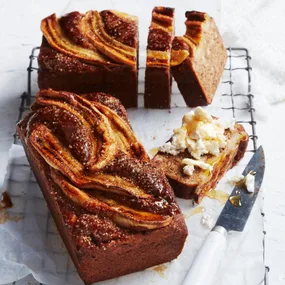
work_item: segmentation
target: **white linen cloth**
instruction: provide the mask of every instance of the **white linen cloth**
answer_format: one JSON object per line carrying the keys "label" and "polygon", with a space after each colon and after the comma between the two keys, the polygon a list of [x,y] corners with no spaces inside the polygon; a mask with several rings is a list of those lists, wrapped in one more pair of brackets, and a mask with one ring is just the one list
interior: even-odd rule
{"label": "white linen cloth", "polygon": [[[41,192],[34,178],[22,147],[14,144],[10,151],[10,161],[5,184],[0,193],[6,190],[10,193],[14,206],[5,212],[10,216],[4,224],[0,224],[0,284],[16,281],[32,273],[34,278],[45,285],[83,285],[68,255],[47,208]],[[262,203],[262,192],[257,200],[245,229],[242,233],[229,232],[226,252],[214,284],[225,285],[257,285],[261,283],[264,277],[263,246],[263,220],[261,215]],[[205,208],[205,211],[191,216],[193,206],[190,200],[177,199],[185,216],[189,234],[183,251],[177,259],[164,265],[158,270],[149,269],[99,283],[103,285],[121,285],[130,284],[134,285],[149,284],[157,285],[176,284],[181,284],[190,266],[192,261],[209,231],[211,226],[205,226],[201,224],[203,215],[209,216],[212,226],[223,206],[219,201],[205,197],[200,206]],[[143,141],[154,134],[161,126],[161,121],[157,121],[150,132],[139,132]],[[239,166],[230,171],[228,177],[239,174],[250,157],[248,154]],[[230,194],[232,186],[226,182],[226,176],[217,187]],[[174,118],[182,111],[177,108]]]}
{"label": "white linen cloth", "polygon": [[258,104],[266,98],[270,104],[275,104],[281,101],[285,100],[285,12],[285,4],[284,0],[255,0],[251,1],[245,0],[222,0],[222,24],[223,38],[226,45],[244,47],[248,48],[252,56],[253,76],[254,83],[253,88],[253,94],[257,95],[258,99],[254,104]]}

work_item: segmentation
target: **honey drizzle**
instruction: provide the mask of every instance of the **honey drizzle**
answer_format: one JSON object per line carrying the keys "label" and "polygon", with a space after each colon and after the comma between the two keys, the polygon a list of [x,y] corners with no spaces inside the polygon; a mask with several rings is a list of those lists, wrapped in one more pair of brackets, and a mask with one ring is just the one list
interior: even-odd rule
{"label": "honey drizzle", "polygon": [[185,219],[187,219],[194,215],[201,213],[205,211],[205,208],[201,206],[197,206],[197,207],[190,211],[189,213],[185,214],[184,215]]}
{"label": "honey drizzle", "polygon": [[208,197],[212,199],[218,200],[221,204],[225,204],[229,198],[229,194],[225,192],[219,190],[215,190],[213,189],[209,191],[206,195]]}
{"label": "honey drizzle", "polygon": [[159,150],[159,148],[157,147],[153,147],[155,148],[151,148],[148,152],[150,155],[155,156]]}
{"label": "honey drizzle", "polygon": [[255,176],[256,174],[257,173],[253,170],[252,170],[250,171],[249,171],[247,175],[245,176],[244,177],[244,178],[234,184],[239,188],[246,188],[246,177],[248,175],[250,174]]}
{"label": "honey drizzle", "polygon": [[[236,195],[231,196],[229,199],[229,200],[233,206],[237,207],[241,207],[242,205],[242,201],[241,192],[240,190],[236,190]],[[241,188],[246,188],[246,175],[245,177],[236,183],[236,187]],[[256,172],[252,170],[247,174],[256,175]]]}
{"label": "honey drizzle", "polygon": [[189,136],[195,131],[196,131],[198,124],[200,121],[195,118],[195,116],[194,116],[190,124],[188,123],[186,127],[187,129],[188,136]]}
{"label": "honey drizzle", "polygon": [[235,196],[231,196],[229,199],[229,200],[233,206],[234,205],[236,207],[240,207],[242,206],[241,195],[233,195]]}

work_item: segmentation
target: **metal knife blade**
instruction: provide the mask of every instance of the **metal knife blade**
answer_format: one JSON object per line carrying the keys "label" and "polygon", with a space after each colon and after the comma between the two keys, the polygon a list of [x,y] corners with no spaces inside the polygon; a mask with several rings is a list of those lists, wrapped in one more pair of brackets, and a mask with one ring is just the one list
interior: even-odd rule
{"label": "metal knife blade", "polygon": [[243,231],[256,199],[260,189],[262,182],[264,174],[265,168],[265,159],[264,152],[262,146],[260,146],[251,159],[242,173],[245,177],[251,170],[256,172],[255,176],[254,191],[253,193],[248,193],[246,189],[242,189],[236,186],[231,193],[230,197],[237,195],[237,191],[241,191],[240,192],[241,207],[234,206],[228,199],[217,221],[216,226],[221,226],[228,231]]}

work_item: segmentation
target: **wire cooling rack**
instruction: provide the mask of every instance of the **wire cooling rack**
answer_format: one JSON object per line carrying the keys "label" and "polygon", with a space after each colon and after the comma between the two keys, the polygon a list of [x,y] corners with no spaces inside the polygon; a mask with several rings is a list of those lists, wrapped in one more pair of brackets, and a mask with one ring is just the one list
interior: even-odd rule
{"label": "wire cooling rack", "polygon": [[[247,49],[245,48],[227,48],[228,55],[228,59],[222,80],[222,84],[226,87],[222,89],[228,91],[215,96],[220,96],[222,102],[221,107],[224,111],[231,112],[231,116],[233,116],[237,122],[243,125],[248,133],[250,138],[250,142],[248,147],[247,152],[255,152],[257,148],[257,141],[255,111],[253,102],[254,100],[254,95],[252,94],[251,79],[251,72],[252,68],[250,64],[251,58]],[[39,50],[39,46],[32,49],[29,59],[29,65],[27,69],[28,76],[27,79],[27,91],[21,95],[21,104],[20,102],[18,121],[19,121],[24,117],[25,113],[29,113],[30,107],[34,100],[36,92],[37,91],[32,89],[33,84],[37,77],[35,73],[38,69],[37,64],[37,58]],[[246,80],[246,89],[241,91],[236,89],[235,86],[239,84],[236,74],[242,72],[240,76],[244,82]],[[268,277],[269,267],[265,266],[265,274],[263,284],[265,285],[269,285]],[[14,137],[14,144],[20,144],[18,135],[15,132]],[[263,231],[264,235],[263,244],[265,250],[265,231]],[[19,285],[21,281],[11,283]],[[264,212],[260,213],[264,218]]]}

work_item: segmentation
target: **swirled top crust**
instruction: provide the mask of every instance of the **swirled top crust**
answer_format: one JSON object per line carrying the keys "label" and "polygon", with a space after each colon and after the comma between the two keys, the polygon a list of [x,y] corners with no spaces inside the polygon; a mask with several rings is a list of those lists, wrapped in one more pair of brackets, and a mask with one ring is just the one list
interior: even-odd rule
{"label": "swirled top crust", "polygon": [[152,12],[152,18],[151,25],[149,29],[148,41],[147,50],[147,60],[146,65],[149,67],[169,67],[171,43],[172,41],[174,30],[174,9],[165,7],[155,7]]}
{"label": "swirled top crust", "polygon": [[40,91],[32,108],[32,113],[19,124],[20,128],[25,132],[25,142],[31,153],[41,158],[48,167],[48,175],[53,183],[61,189],[67,199],[90,214],[99,215],[109,218],[120,227],[136,230],[149,230],[166,226],[170,223],[174,214],[179,210],[173,198],[172,191],[164,174],[150,162],[148,155],[134,134],[129,123],[126,112],[117,98],[101,93],[95,93],[78,96],[68,92],[58,92],[50,89]]}
{"label": "swirled top crust", "polygon": [[180,64],[187,58],[192,57],[195,51],[199,46],[201,42],[203,37],[203,33],[206,33],[214,23],[214,20],[206,13],[194,11],[188,11],[185,13],[186,19],[185,23],[186,27],[186,32],[184,36],[178,36],[174,37],[172,44],[171,57],[171,66],[176,66]]}
{"label": "swirled top crust", "polygon": [[96,11],[89,11],[84,14],[77,12],[70,13],[58,19],[54,13],[41,21],[41,29],[50,46],[62,53],[81,60],[88,63],[95,63],[124,64],[137,68],[138,28],[138,22],[137,17],[113,10],[105,10],[100,12]]}

